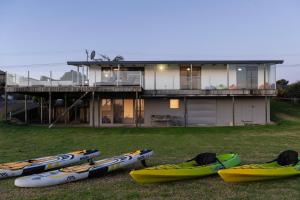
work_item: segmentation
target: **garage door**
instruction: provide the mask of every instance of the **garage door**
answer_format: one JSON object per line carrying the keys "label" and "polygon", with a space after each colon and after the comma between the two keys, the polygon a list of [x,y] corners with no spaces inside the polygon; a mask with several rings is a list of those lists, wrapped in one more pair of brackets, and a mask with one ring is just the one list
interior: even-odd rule
{"label": "garage door", "polygon": [[216,124],[217,118],[216,120],[217,114],[216,108],[217,109],[216,103],[216,99],[189,99],[187,102],[187,121],[189,125],[211,125]]}

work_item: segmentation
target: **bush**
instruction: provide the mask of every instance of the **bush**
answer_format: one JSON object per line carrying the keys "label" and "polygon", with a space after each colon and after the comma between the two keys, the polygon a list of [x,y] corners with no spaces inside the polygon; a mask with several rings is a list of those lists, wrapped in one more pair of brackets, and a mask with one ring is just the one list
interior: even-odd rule
{"label": "bush", "polygon": [[298,82],[288,85],[286,89],[284,91],[284,96],[290,98],[300,98],[300,81],[299,80]]}

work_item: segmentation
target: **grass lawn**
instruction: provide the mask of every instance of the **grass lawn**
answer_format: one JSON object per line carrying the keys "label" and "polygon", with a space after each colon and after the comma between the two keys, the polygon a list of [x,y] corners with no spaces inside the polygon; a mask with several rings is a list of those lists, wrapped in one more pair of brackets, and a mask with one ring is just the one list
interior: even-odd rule
{"label": "grass lawn", "polygon": [[[0,124],[0,163],[56,154],[81,149],[98,148],[102,153],[101,158],[116,155],[137,149],[147,148],[155,150],[155,154],[148,162],[149,166],[165,163],[174,163],[186,160],[201,152],[207,151],[220,153],[229,152],[239,152],[243,164],[257,162],[269,161],[275,158],[280,151],[287,149],[293,149],[300,152],[300,106],[293,106],[286,103],[272,102],[272,117],[279,122],[275,125],[261,126],[227,127],[179,128],[94,128],[57,128],[49,129],[45,127],[29,126],[15,126]],[[32,189],[25,189],[14,187],[14,178],[0,180],[0,199],[169,199],[295,199],[300,198],[300,177],[296,177],[282,180],[239,184],[231,184],[223,182],[217,175],[200,179],[154,185],[140,185],[134,182],[128,174],[129,170],[123,170],[105,176],[52,187]]]}

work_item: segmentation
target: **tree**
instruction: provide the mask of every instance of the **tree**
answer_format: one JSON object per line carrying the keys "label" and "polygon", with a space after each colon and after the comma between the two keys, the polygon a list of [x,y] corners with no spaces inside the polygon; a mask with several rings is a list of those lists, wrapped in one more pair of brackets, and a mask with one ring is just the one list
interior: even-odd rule
{"label": "tree", "polygon": [[284,96],[290,98],[300,98],[300,81],[297,82],[289,85],[288,85],[284,92]]}
{"label": "tree", "polygon": [[276,81],[276,87],[279,89],[286,89],[288,85],[289,81],[288,81],[284,79],[279,79],[281,80]]}
{"label": "tree", "polygon": [[112,61],[116,62],[120,61],[124,61],[124,57],[120,55],[117,55]]}
{"label": "tree", "polygon": [[281,80],[276,81],[276,87],[278,91],[278,96],[282,97],[285,96],[285,91],[288,86],[289,81],[288,81],[284,79],[279,79]]}

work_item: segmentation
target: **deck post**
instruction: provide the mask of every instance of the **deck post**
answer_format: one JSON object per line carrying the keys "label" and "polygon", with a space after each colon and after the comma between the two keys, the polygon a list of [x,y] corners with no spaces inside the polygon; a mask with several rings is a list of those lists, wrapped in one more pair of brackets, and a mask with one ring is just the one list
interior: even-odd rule
{"label": "deck post", "polygon": [[5,100],[4,104],[5,108],[5,114],[4,112],[5,116],[5,121],[7,121],[7,114],[8,110],[7,99],[7,89],[5,86],[4,102]]}
{"label": "deck post", "polygon": [[93,90],[92,95],[92,127],[95,127],[95,93]]}
{"label": "deck post", "polygon": [[190,64],[190,89],[193,89],[193,76],[192,78],[193,70],[193,66],[194,65]]}
{"label": "deck post", "polygon": [[155,64],[154,69],[154,90],[156,90],[156,70],[157,66]]}
{"label": "deck post", "polygon": [[137,107],[138,92],[136,90],[135,101],[135,126],[138,127],[138,118],[137,120],[138,116],[137,109],[138,105]]}
{"label": "deck post", "polygon": [[43,97],[40,97],[40,121],[42,125],[43,123]]}
{"label": "deck post", "polygon": [[80,85],[84,86],[85,84],[85,79],[84,70],[84,66],[82,66],[82,79],[81,83],[83,83]]}
{"label": "deck post", "polygon": [[139,113],[139,118],[138,116],[139,121],[139,125],[141,128],[142,124],[141,120],[142,112],[142,102],[141,95],[139,100],[140,100],[139,106],[140,104]]}
{"label": "deck post", "polygon": [[79,72],[80,74],[79,70],[79,66],[77,66],[77,84],[78,86],[80,82],[79,81],[79,75],[80,77]]}
{"label": "deck post", "polygon": [[30,73],[28,69],[27,76],[27,86],[31,85],[30,84],[30,80],[29,82],[30,77]]}
{"label": "deck post", "polygon": [[229,64],[227,64],[227,89],[229,89]]}
{"label": "deck post", "polygon": [[268,122],[268,98],[269,97],[265,96],[265,124],[269,123]]}
{"label": "deck post", "polygon": [[97,114],[98,112],[97,116],[97,120],[98,118],[97,125],[98,123],[97,127],[100,127],[101,125],[101,108],[102,110],[101,106],[100,97],[101,96],[97,95],[97,100],[98,110]]}
{"label": "deck post", "polygon": [[26,125],[27,123],[28,125],[28,115],[27,100],[27,96],[25,93],[24,99],[24,103],[25,103],[24,108],[24,112],[25,116],[24,114],[25,121],[24,119]]}
{"label": "deck post", "polygon": [[232,96],[232,125],[235,126],[235,98],[236,97]]}
{"label": "deck post", "polygon": [[49,125],[51,124],[52,116],[52,104],[51,106],[52,102],[50,101],[52,101],[51,97],[52,98],[51,92],[49,92],[49,99],[48,104],[49,102],[48,107],[48,111],[49,109],[48,113],[48,117]]}
{"label": "deck post", "polygon": [[264,63],[264,84],[263,89],[266,89],[266,65]]}
{"label": "deck post", "polygon": [[50,86],[52,86],[52,71],[50,71]]}
{"label": "deck post", "polygon": [[67,123],[67,119],[69,115],[67,111],[67,95],[65,92],[64,99],[64,110],[66,113],[64,117],[65,125],[66,127]]}
{"label": "deck post", "polygon": [[184,99],[184,127],[187,127],[187,100],[185,96]]}
{"label": "deck post", "polygon": [[117,74],[117,82],[116,83],[118,87],[119,85],[119,83],[120,79],[119,81],[120,77],[120,64],[118,64],[117,67],[118,67]]}

